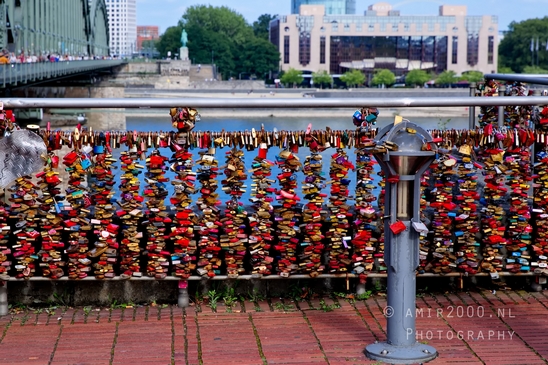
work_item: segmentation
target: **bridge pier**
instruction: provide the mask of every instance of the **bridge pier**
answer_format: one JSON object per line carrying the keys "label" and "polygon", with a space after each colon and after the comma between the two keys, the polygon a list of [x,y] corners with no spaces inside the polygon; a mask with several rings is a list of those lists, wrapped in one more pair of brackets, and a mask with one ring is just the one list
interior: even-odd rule
{"label": "bridge pier", "polygon": [[[125,91],[123,86],[99,86],[33,86],[22,89],[14,89],[13,94],[9,97],[42,98],[125,98]],[[126,130],[125,108],[114,108],[106,110],[77,110],[72,113],[76,114],[85,113],[88,120],[86,126],[93,128],[93,130]],[[76,121],[66,126],[77,125]],[[51,110],[43,110],[47,115]],[[32,123],[40,123],[33,120]]]}

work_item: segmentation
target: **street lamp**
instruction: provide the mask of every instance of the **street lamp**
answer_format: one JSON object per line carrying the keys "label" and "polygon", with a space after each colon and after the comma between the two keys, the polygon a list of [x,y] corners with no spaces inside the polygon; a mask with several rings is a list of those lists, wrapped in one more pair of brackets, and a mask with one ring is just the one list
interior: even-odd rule
{"label": "street lamp", "polygon": [[435,158],[437,147],[432,141],[430,134],[420,127],[399,117],[395,123],[384,128],[378,135],[372,152],[385,174],[385,241],[385,261],[388,267],[387,280],[387,306],[384,311],[387,321],[387,341],[368,345],[364,351],[368,358],[392,364],[407,364],[427,362],[437,357],[437,351],[431,346],[416,342],[416,309],[415,305],[416,295],[416,272],[419,262],[419,234],[427,233],[428,229],[420,220],[420,179],[422,175]]}

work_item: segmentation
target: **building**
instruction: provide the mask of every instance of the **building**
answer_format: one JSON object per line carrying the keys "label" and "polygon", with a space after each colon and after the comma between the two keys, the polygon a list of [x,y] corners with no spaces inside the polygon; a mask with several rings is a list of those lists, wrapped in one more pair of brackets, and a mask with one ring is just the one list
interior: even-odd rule
{"label": "building", "polygon": [[364,15],[327,15],[323,5],[301,5],[299,14],[281,16],[270,22],[270,41],[277,46],[281,54],[280,69],[285,70],[292,68],[311,72],[325,70],[334,75],[341,74],[352,69],[359,69],[370,76],[377,69],[389,69],[399,76],[405,75],[409,70],[420,69],[437,73],[447,70],[455,71],[458,75],[469,70],[476,70],[486,73],[496,72],[497,67],[498,27],[498,18],[494,16],[466,16],[467,6],[440,5],[438,16],[405,16],[396,11],[387,3],[378,3],[370,6]]}
{"label": "building", "polygon": [[325,14],[330,15],[350,15],[356,13],[356,0],[292,0],[291,9],[292,9],[291,14],[300,14],[300,5],[324,5],[325,9]]}
{"label": "building", "polygon": [[131,57],[136,50],[137,42],[136,9],[136,0],[105,0],[107,6],[110,41],[110,53],[115,56],[124,58]]}
{"label": "building", "polygon": [[157,26],[137,26],[137,44],[136,49],[139,53],[143,48],[143,41],[159,39],[159,27]]}

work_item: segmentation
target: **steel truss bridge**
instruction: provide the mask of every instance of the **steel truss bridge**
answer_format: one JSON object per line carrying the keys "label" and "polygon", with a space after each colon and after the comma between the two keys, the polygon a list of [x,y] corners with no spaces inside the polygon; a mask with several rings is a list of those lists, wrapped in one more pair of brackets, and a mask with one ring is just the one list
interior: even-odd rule
{"label": "steel truss bridge", "polygon": [[109,56],[109,38],[107,12],[105,0],[0,0],[0,50],[4,50],[19,56],[23,54],[27,57],[33,56],[68,55],[75,57],[84,57],[86,60],[56,62],[18,63],[0,65],[0,87],[14,86],[19,84],[63,77],[75,74],[116,66],[122,64],[123,60],[109,60],[101,59]]}

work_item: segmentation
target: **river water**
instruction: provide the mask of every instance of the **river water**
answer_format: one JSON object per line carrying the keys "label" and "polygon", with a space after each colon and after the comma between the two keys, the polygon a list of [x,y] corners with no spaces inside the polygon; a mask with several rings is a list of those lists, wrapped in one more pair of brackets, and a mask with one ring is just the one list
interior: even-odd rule
{"label": "river water", "polygon": [[[268,117],[262,118],[209,118],[196,123],[195,131],[244,131],[253,129],[260,130],[263,124],[266,131],[272,131],[275,127],[279,130],[306,130],[308,124],[312,123],[313,129],[323,130],[328,126],[333,130],[355,128],[351,121],[351,115],[344,118],[275,118]],[[126,116],[127,130],[146,131],[168,131],[173,130],[169,117],[142,117]],[[463,129],[468,127],[468,118],[461,118],[437,118],[427,117],[410,120],[426,129],[448,128]],[[334,152],[334,149],[328,149],[322,153],[324,174],[328,176],[329,172],[330,155]],[[244,161],[249,169],[251,162],[257,154],[257,150],[253,151],[244,151]],[[393,117],[379,117],[377,127],[381,128],[393,122]],[[224,164],[224,154],[228,149],[217,149],[216,154],[220,167]],[[297,155],[302,163],[309,152],[308,148],[300,148]],[[268,153],[268,160],[275,160],[275,155],[279,153],[279,148],[273,146]],[[247,183],[248,189],[242,198],[245,204],[250,197],[250,189],[251,179],[249,174]],[[218,192],[223,203],[228,200],[228,196],[219,188]],[[167,157],[171,157],[171,151],[165,147],[160,152]],[[352,150],[347,150],[350,161],[355,162],[355,155]],[[297,181],[304,182],[304,175],[301,170],[297,175]],[[271,171],[274,178],[281,171],[275,166]],[[350,172],[351,186],[355,183],[355,172]],[[174,174],[169,172],[165,175],[170,179],[174,178]],[[170,195],[174,192],[170,183],[168,187]],[[374,174],[375,184],[379,179],[378,175]],[[196,160],[198,156],[198,150],[194,150]],[[302,196],[300,189],[296,193]],[[146,186],[142,180],[141,187]],[[376,173],[379,169],[376,164]],[[329,192],[324,188],[324,192]]]}
{"label": "river water", "polygon": [[[308,124],[312,123],[313,129],[324,129],[328,126],[332,129],[354,129],[352,122],[352,116],[351,114],[346,117],[332,118],[273,118],[266,116],[263,118],[212,118],[204,119],[196,124],[195,130],[206,131],[220,131],[224,129],[227,131],[240,131],[251,130],[251,128],[260,129],[262,123],[269,132],[275,128],[279,130],[305,130]],[[169,116],[165,117],[148,117],[126,116],[127,130],[148,131],[173,130]],[[410,119],[410,121],[415,123],[426,129],[435,129],[444,127],[450,129],[463,129],[468,128],[468,118],[459,117],[443,118],[424,117]],[[381,128],[393,122],[394,117],[378,117],[377,127]]]}

